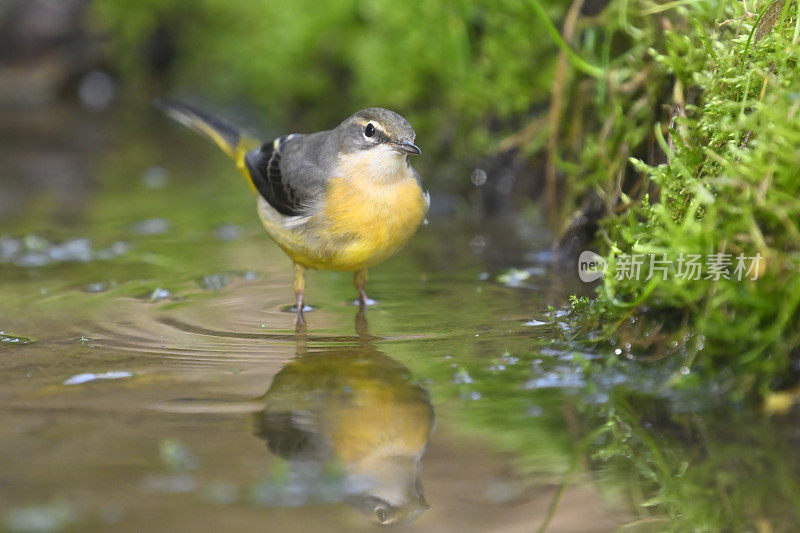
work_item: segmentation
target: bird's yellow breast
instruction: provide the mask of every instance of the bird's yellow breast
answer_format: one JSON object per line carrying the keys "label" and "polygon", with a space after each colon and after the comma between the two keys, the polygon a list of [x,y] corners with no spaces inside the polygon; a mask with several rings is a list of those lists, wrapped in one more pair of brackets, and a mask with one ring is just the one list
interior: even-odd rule
{"label": "bird's yellow breast", "polygon": [[309,268],[350,271],[363,269],[381,262],[405,245],[425,218],[428,207],[428,198],[405,159],[396,152],[380,151],[342,156],[333,177],[328,180],[325,191],[315,203],[314,213],[299,223],[284,218],[263,199],[259,201],[259,215],[268,232],[277,243],[296,263]]}
{"label": "bird's yellow breast", "polygon": [[328,184],[322,216],[324,238],[329,244],[333,266],[327,267],[345,270],[355,270],[373,265],[389,257],[409,240],[423,220],[427,211],[427,203],[424,193],[409,169],[397,179],[388,182],[371,180],[358,174],[333,178]]}

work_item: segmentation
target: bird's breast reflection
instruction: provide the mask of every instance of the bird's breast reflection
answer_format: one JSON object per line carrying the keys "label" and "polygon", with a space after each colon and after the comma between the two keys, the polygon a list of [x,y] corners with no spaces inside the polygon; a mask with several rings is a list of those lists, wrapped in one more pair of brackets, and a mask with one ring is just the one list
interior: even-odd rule
{"label": "bird's breast reflection", "polygon": [[330,349],[303,354],[288,364],[276,375],[264,397],[264,409],[255,415],[256,434],[265,439],[270,451],[289,462],[290,468],[321,473],[337,468],[341,473],[341,498],[369,516],[374,523],[385,525],[405,523],[415,518],[428,507],[423,495],[420,480],[420,462],[434,425],[434,412],[426,390],[413,382],[407,367],[369,346]]}

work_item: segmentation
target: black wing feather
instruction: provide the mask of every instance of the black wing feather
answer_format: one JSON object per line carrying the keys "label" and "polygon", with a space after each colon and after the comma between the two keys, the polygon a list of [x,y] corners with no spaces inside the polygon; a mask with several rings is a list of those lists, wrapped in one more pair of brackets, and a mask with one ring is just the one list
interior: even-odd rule
{"label": "black wing feather", "polygon": [[284,180],[281,169],[281,146],[289,135],[278,138],[275,142],[266,143],[260,147],[250,151],[245,156],[245,163],[253,183],[260,194],[269,204],[283,215],[292,216],[302,215],[302,205],[296,190]]}

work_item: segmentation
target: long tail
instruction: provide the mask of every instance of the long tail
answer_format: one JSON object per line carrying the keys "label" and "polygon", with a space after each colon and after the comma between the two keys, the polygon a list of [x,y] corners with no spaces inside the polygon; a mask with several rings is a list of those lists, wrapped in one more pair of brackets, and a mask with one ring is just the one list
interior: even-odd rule
{"label": "long tail", "polygon": [[237,167],[247,180],[250,185],[255,189],[251,176],[245,165],[244,158],[246,152],[262,144],[257,140],[247,135],[238,128],[217,117],[186,104],[175,101],[158,99],[154,104],[171,118],[211,139],[221,149],[235,161]]}

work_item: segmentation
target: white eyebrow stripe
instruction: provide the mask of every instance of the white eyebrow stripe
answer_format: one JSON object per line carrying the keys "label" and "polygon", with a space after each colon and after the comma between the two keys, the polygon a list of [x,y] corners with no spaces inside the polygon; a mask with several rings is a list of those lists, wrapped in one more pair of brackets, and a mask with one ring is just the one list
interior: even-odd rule
{"label": "white eyebrow stripe", "polygon": [[366,125],[371,123],[375,128],[377,130],[386,135],[387,133],[385,129],[378,121],[374,120],[368,120],[362,119],[358,121],[358,124],[363,127],[366,127]]}

